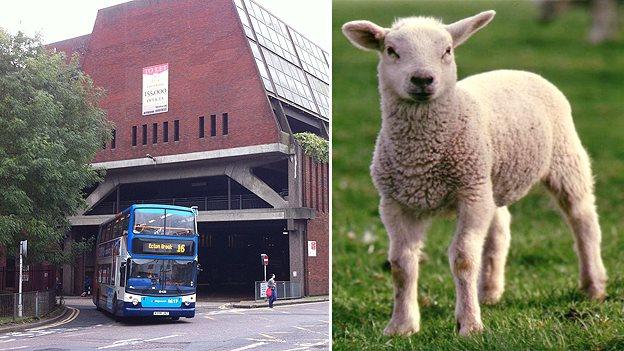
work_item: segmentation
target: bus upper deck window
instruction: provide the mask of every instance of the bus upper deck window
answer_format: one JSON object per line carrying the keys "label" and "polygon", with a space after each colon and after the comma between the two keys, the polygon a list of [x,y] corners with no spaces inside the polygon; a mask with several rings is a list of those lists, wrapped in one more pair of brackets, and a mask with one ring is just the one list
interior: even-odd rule
{"label": "bus upper deck window", "polygon": [[151,209],[147,208],[145,209],[136,209],[135,212],[134,225],[133,232],[136,234],[163,234],[164,229],[165,217],[165,209]]}

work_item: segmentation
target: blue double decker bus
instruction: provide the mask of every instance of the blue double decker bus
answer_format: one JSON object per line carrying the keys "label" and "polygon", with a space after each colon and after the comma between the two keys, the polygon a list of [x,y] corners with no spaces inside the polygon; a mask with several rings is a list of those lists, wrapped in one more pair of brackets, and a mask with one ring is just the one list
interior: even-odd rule
{"label": "blue double decker bus", "polygon": [[110,220],[101,225],[98,234],[96,252],[96,269],[93,281],[93,301],[98,310],[107,310],[116,317],[155,316],[171,317],[175,320],[181,317],[191,318],[195,316],[198,238],[195,209],[177,206],[144,204],[131,206]]}

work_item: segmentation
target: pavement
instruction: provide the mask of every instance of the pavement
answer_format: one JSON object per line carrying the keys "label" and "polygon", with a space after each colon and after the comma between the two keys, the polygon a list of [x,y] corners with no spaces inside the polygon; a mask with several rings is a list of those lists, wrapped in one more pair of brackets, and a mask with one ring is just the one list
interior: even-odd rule
{"label": "pavement", "polygon": [[[326,301],[329,301],[329,296],[312,296],[296,299],[292,299],[278,300],[274,302],[274,306],[278,306],[298,304],[311,303]],[[237,308],[253,308],[266,307],[268,304],[268,302],[263,300],[245,300],[236,303],[232,303],[232,307]]]}
{"label": "pavement", "polygon": [[233,308],[234,303],[203,301],[197,304],[195,318],[176,321],[168,319],[137,319],[115,322],[110,315],[97,311],[89,298],[66,298],[65,302],[70,313],[54,323],[29,328],[25,330],[0,333],[0,351],[11,350],[38,350],[42,351],[85,350],[215,350],[223,351],[263,350],[329,350],[330,344],[329,327],[329,311],[330,305],[328,301],[309,301],[297,304],[276,304],[273,309],[257,306],[253,308]]}
{"label": "pavement", "polygon": [[46,316],[40,319],[25,323],[21,322],[14,323],[10,323],[0,326],[0,333],[5,333],[9,332],[22,330],[30,328],[34,328],[45,325],[54,323],[63,319],[71,316],[72,311],[64,306],[58,306],[55,310],[51,312]]}

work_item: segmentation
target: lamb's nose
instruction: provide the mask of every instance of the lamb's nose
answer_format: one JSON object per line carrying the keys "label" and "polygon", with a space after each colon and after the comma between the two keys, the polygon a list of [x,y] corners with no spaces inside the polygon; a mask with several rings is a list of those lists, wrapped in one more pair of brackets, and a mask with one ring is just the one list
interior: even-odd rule
{"label": "lamb's nose", "polygon": [[417,86],[421,87],[425,87],[431,85],[434,81],[434,80],[433,76],[425,74],[426,75],[415,75],[410,78],[411,83]]}

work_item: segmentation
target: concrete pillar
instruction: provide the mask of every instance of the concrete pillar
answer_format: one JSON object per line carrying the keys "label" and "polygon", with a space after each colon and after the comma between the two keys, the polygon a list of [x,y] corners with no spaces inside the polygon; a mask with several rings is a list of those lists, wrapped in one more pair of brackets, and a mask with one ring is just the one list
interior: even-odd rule
{"label": "concrete pillar", "polygon": [[75,258],[73,267],[74,283],[73,281],[74,287],[74,294],[80,294],[83,292],[84,288],[85,264],[85,254],[81,254],[81,255]]}
{"label": "concrete pillar", "polygon": [[306,289],[305,284],[305,278],[306,274],[305,269],[305,238],[306,220],[294,220],[294,230],[289,231],[289,246],[290,282],[297,282],[301,283],[302,294],[305,294]]}
{"label": "concrete pillar", "polygon": [[[62,282],[63,292],[64,295],[73,295],[74,275],[74,269],[73,265],[69,264],[65,264],[62,266],[63,272]],[[71,253],[71,247],[73,240],[71,231],[65,239],[63,251],[66,253]]]}

